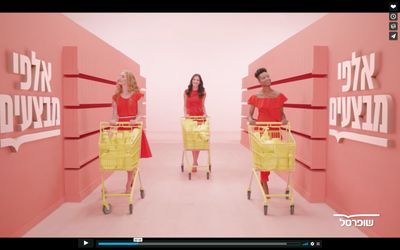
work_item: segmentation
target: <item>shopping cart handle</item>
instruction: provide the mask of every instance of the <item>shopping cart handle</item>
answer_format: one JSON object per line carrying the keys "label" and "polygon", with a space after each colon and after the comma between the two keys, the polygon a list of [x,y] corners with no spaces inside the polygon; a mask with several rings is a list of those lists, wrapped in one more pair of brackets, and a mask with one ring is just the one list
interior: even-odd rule
{"label": "shopping cart handle", "polygon": [[208,114],[207,116],[184,116],[181,118],[190,119],[196,119],[203,118],[204,119],[205,118],[209,118]]}
{"label": "shopping cart handle", "polygon": [[100,130],[102,130],[106,128],[112,128],[110,127],[117,128],[133,128],[142,127],[143,123],[142,121],[138,121],[134,124],[132,124],[129,122],[115,122],[113,125],[111,122],[103,121],[101,122],[100,123]]}
{"label": "shopping cart handle", "polygon": [[288,122],[285,124],[284,124],[281,122],[257,122],[253,123],[247,122],[247,127],[250,128],[262,127],[267,128],[279,128],[288,129],[290,132],[290,123]]}

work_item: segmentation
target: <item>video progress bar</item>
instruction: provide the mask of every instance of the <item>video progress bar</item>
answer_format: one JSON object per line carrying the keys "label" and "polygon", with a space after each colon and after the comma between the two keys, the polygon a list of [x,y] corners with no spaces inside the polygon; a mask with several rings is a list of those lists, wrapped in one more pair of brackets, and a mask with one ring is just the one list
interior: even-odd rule
{"label": "video progress bar", "polygon": [[104,246],[108,246],[106,247],[113,246],[305,246],[298,242],[139,242],[97,242],[98,247]]}

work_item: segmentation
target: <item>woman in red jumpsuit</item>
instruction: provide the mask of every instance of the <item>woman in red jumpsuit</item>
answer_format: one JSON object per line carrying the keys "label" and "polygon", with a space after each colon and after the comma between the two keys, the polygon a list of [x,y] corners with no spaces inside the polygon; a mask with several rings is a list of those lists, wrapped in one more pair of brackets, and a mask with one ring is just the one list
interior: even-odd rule
{"label": "woman in red jumpsuit", "polygon": [[[286,96],[276,91],[271,88],[271,80],[269,74],[265,68],[258,68],[254,75],[257,79],[262,87],[260,92],[255,95],[253,95],[249,98],[248,103],[250,106],[248,120],[250,124],[254,124],[257,122],[282,122],[282,124],[287,124],[286,116],[283,111],[283,105],[287,100]],[[268,182],[270,171],[261,171],[260,174],[261,183],[266,194],[269,194]],[[258,110],[258,117],[254,120],[253,116],[255,108],[259,109]]]}
{"label": "woman in red jumpsuit", "polygon": [[[190,116],[206,116],[206,111],[204,105],[206,94],[202,79],[199,74],[194,74],[191,79],[188,88],[184,92],[184,113],[185,117]],[[192,151],[193,157],[193,165],[192,172],[196,172],[198,164],[198,159],[200,151],[196,150]],[[198,122],[202,122],[199,119]]]}
{"label": "woman in red jumpsuit", "polygon": [[[120,75],[117,81],[117,87],[116,94],[112,98],[113,115],[113,119],[110,123],[121,122],[129,122],[132,124],[134,124],[141,119],[141,109],[142,103],[141,99],[144,95],[140,92],[135,78],[133,73],[127,71],[123,71]],[[145,134],[142,129],[141,152],[141,158],[147,158],[152,156],[150,148]],[[133,178],[133,171],[128,171],[128,176],[126,186],[126,192],[129,193],[131,189]]]}

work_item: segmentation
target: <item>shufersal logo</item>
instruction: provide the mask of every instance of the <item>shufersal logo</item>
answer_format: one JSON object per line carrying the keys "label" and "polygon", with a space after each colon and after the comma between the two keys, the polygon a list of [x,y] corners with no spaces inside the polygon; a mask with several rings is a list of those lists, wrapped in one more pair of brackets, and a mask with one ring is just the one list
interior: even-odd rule
{"label": "shufersal logo", "polygon": [[[351,215],[339,214],[335,214],[332,216],[338,217],[343,217],[346,219],[340,218],[339,218],[340,224],[341,222],[341,227],[345,226],[348,227],[354,226],[359,227],[372,227],[374,224],[374,219],[369,218],[372,217],[378,217],[381,215],[379,214],[357,214]],[[357,219],[352,219],[354,218],[359,218]]]}
{"label": "shufersal logo", "polygon": [[[39,96],[14,95],[0,94],[0,135],[13,132],[21,132],[31,127],[32,133],[25,134],[13,138],[9,137],[0,139],[0,148],[12,146],[16,152],[23,143],[60,135],[60,128],[43,131],[43,128],[52,128],[60,125],[60,100],[56,97],[39,95]],[[52,64],[38,59],[35,52],[33,50],[29,57],[25,55],[16,53],[12,53],[12,73],[24,76],[22,80],[18,85],[17,88],[23,91],[36,91],[41,93],[39,94],[51,93]],[[39,128],[41,132],[36,132]]]}
{"label": "shufersal logo", "polygon": [[[337,142],[341,142],[344,138],[349,139],[379,146],[386,147],[390,147],[390,141],[382,136],[374,136],[363,134],[362,131],[369,131],[383,134],[387,134],[390,130],[390,121],[392,113],[392,96],[385,94],[380,94],[370,95],[349,95],[337,97],[331,97],[329,100],[329,126],[339,126],[342,128],[352,128],[360,131],[360,133],[346,131],[342,131],[335,129],[329,129],[329,134],[336,137]],[[374,53],[358,57],[354,51],[350,60],[338,63],[338,80],[346,80],[344,85],[341,88],[342,92],[348,94],[354,93],[355,94],[359,91],[364,91],[378,89],[378,83],[375,78],[377,73],[376,54]]]}

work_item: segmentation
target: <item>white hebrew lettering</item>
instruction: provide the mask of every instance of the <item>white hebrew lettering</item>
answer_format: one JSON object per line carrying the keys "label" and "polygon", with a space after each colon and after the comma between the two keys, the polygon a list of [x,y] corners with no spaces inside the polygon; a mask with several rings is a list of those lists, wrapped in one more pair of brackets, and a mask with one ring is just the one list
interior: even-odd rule
{"label": "white hebrew lettering", "polygon": [[352,70],[351,63],[350,61],[344,61],[342,65],[343,68],[342,73],[342,79],[346,79],[346,85],[344,86],[342,86],[342,92],[348,92],[350,90],[352,83],[351,79],[352,74]]}
{"label": "white hebrew lettering", "polygon": [[373,89],[377,88],[377,83],[374,77],[376,77],[375,76],[377,72],[375,65],[375,53],[371,53],[370,55],[370,59],[368,62],[367,56],[362,56],[363,66],[361,73],[361,90],[365,90],[366,88],[366,82],[367,84],[369,89]]}
{"label": "white hebrew lettering", "polygon": [[24,96],[20,96],[21,100],[21,106],[20,104],[21,109],[20,122],[17,127],[19,131],[22,131],[30,127],[32,123],[32,96],[27,96],[29,97]]}
{"label": "white hebrew lettering", "polygon": [[34,91],[38,91],[39,80],[40,76],[40,59],[39,61],[36,57],[36,54],[33,50],[31,53],[31,63],[34,67],[33,76],[34,83],[33,85],[33,89]]}
{"label": "white hebrew lettering", "polygon": [[329,124],[333,126],[337,126],[337,103],[336,98],[330,98],[329,101]]}
{"label": "white hebrew lettering", "polygon": [[361,129],[360,117],[362,112],[362,96],[357,96],[359,97],[352,96],[351,98],[353,110],[353,121],[351,125],[351,127],[357,129]]}
{"label": "white hebrew lettering", "polygon": [[46,87],[48,92],[51,92],[50,81],[51,81],[52,73],[51,75],[52,64],[50,63],[49,62],[46,67],[46,64],[43,60],[41,64],[42,65],[41,78],[41,91],[46,91]]}
{"label": "white hebrew lettering", "polygon": [[59,125],[60,125],[60,115],[61,117],[60,110],[60,103],[58,98],[52,97],[52,124],[56,126]]}
{"label": "white hebrew lettering", "polygon": [[[56,97],[31,95],[27,96],[23,95],[8,95],[0,94],[0,133],[8,133],[18,131],[23,131],[29,128],[36,129],[58,126],[61,124],[60,100]],[[21,90],[25,90],[47,92],[51,93],[52,63],[40,60],[37,56],[35,51],[31,51],[29,56],[13,52],[9,54],[12,63],[9,68],[12,73],[22,75],[22,80],[20,80],[17,88]],[[0,148],[5,147],[13,147],[17,152],[21,144],[28,142],[60,135],[60,129],[54,129],[45,131],[29,133],[13,138],[0,137]]]}
{"label": "white hebrew lettering", "polygon": [[12,53],[13,57],[13,64],[12,62],[13,66],[13,73],[15,74],[19,74],[19,59],[18,61],[19,55],[17,53],[14,52]]}
{"label": "white hebrew lettering", "polygon": [[20,71],[19,73],[25,76],[24,78],[25,80],[20,82],[20,89],[23,90],[29,90],[31,86],[31,80],[32,74],[31,69],[31,65],[30,61],[28,57],[24,55],[20,55]]}
{"label": "white hebrew lettering", "polygon": [[44,127],[48,127],[52,126],[51,113],[51,98],[49,97],[44,97],[43,99],[44,105],[44,109],[45,113],[44,114],[46,118],[46,120],[44,122]]}
{"label": "white hebrew lettering", "polygon": [[353,91],[357,90],[359,79],[361,65],[361,59],[360,57],[356,57],[356,53],[354,51],[352,54],[352,65],[355,66],[355,71],[353,77]]}
{"label": "white hebrew lettering", "polygon": [[366,226],[370,227],[374,225],[374,220],[370,219],[369,220],[365,220],[365,226]]}
{"label": "white hebrew lettering", "polygon": [[33,126],[35,127],[33,128],[42,128],[42,118],[41,118],[43,111],[43,97],[39,97],[39,101],[36,96],[34,97],[33,98],[33,102],[34,110],[35,110],[33,118],[34,122]]}
{"label": "white hebrew lettering", "polygon": [[13,115],[12,108],[13,110],[12,104],[12,100],[11,96],[7,95],[4,95],[0,94],[0,133],[4,133],[13,132]]}
{"label": "white hebrew lettering", "polygon": [[14,116],[20,116],[20,97],[19,95],[15,95],[14,98]]}
{"label": "white hebrew lettering", "polygon": [[387,95],[375,95],[374,102],[375,107],[374,116],[374,131],[378,131],[378,125],[379,127],[379,132],[384,133],[388,133],[389,119],[388,115],[389,105],[391,98],[391,96]]}
{"label": "white hebrew lettering", "polygon": [[363,108],[366,107],[365,116],[365,122],[362,123],[362,128],[363,130],[372,131],[373,129],[373,120],[372,122],[373,117],[372,113],[373,107],[372,96],[362,96],[363,102],[365,104]]}
{"label": "white hebrew lettering", "polygon": [[[344,128],[350,127],[354,129],[389,134],[393,128],[391,115],[393,112],[393,103],[391,95],[381,94],[376,95],[344,96],[330,97],[329,102],[329,126],[340,126]],[[378,68],[377,59],[378,53],[372,53],[358,57],[356,52],[352,52],[351,56],[351,60],[346,60],[338,63],[337,80],[347,80],[341,87],[342,92],[373,90],[379,87],[376,79]],[[331,128],[329,134],[335,136],[338,142],[343,140],[343,138],[348,138],[372,144],[386,147],[391,144],[388,139],[373,136],[358,134],[351,132],[341,132]]]}
{"label": "white hebrew lettering", "polygon": [[342,102],[342,118],[341,125],[342,127],[346,127],[350,125],[352,115],[351,108],[351,103],[346,96],[341,98]]}

